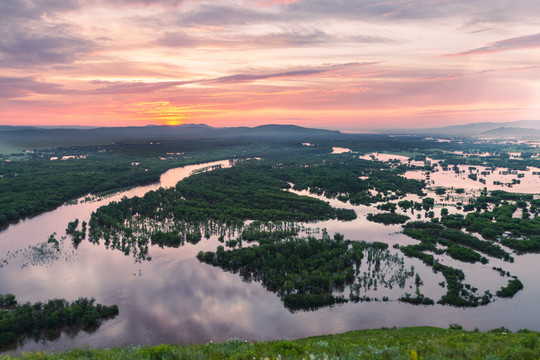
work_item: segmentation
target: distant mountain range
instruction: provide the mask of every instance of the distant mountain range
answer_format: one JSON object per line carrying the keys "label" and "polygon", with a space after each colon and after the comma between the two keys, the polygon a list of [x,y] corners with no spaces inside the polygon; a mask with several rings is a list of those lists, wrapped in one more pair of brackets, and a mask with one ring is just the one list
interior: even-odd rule
{"label": "distant mountain range", "polygon": [[540,137],[540,129],[529,128],[509,127],[499,127],[494,129],[487,131],[481,134],[487,136],[508,137]]}
{"label": "distant mountain range", "polygon": [[481,136],[514,137],[540,137],[540,120],[521,120],[523,121],[506,122],[502,123],[488,122],[473,123],[469,124],[432,128],[410,129],[399,129],[381,130],[380,133],[391,134],[418,134],[431,135],[454,136]]}
{"label": "distant mountain range", "polygon": [[62,146],[107,144],[114,142],[137,141],[160,141],[206,139],[263,138],[274,138],[308,140],[319,138],[327,138],[344,136],[340,131],[308,128],[292,125],[265,125],[254,127],[237,127],[217,128],[202,124],[186,124],[175,126],[160,126],[152,125],[140,127],[106,127],[92,128],[68,127],[50,128],[27,126],[0,126],[0,152],[13,152],[21,149],[50,148]]}
{"label": "distant mountain range", "polygon": [[[368,136],[347,134],[334,130],[308,128],[294,125],[265,125],[253,127],[213,127],[203,124],[186,124],[175,126],[165,126],[151,125],[139,127],[81,127],[77,126],[55,127],[13,126],[0,125],[0,153],[18,152],[22,149],[47,148],[54,148],[64,146],[109,144],[114,142],[137,141],[160,141],[210,139],[261,138],[269,138],[292,139],[309,142],[318,139],[341,139],[352,136]],[[380,130],[378,134],[403,134],[441,136],[468,136],[540,138],[540,121],[529,120],[501,123],[485,122],[435,128]]]}
{"label": "distant mountain range", "polygon": [[227,127],[219,128],[213,127],[203,124],[183,124],[185,125],[170,126],[164,125],[162,126],[152,125],[140,127],[102,127],[94,128],[72,127],[60,127],[56,128],[46,127],[22,126],[0,126],[0,135],[7,135],[12,138],[18,137],[37,136],[66,138],[77,136],[81,136],[85,139],[77,139],[80,140],[97,138],[102,139],[112,138],[117,141],[130,140],[135,140],[141,138],[149,138],[170,139],[200,137],[244,137],[248,136],[279,137],[288,137],[321,136],[340,135],[340,131],[308,128],[292,125],[263,125],[255,127]]}

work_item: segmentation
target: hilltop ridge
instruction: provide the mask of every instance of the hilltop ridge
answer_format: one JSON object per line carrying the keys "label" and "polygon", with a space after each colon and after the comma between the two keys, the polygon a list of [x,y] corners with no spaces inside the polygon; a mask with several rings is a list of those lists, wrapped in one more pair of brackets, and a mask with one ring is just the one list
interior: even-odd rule
{"label": "hilltop ridge", "polygon": [[540,135],[540,120],[522,120],[510,122],[480,122],[440,127],[422,128],[396,129],[386,129],[380,130],[381,133],[390,134],[440,135],[449,136],[475,136],[488,135],[497,136],[501,135],[506,136],[516,136],[535,137]]}
{"label": "hilltop ridge", "polygon": [[296,125],[287,125],[271,124],[252,127],[214,127],[204,124],[184,124],[180,125],[156,125],[142,126],[85,128],[75,127],[60,127],[56,128],[29,126],[0,126],[0,142],[13,150],[80,145],[103,145],[115,142],[138,141],[166,141],[187,139],[192,140],[197,139],[261,138],[267,138],[271,137],[303,140],[317,138],[339,137],[343,135],[340,131],[301,127]]}

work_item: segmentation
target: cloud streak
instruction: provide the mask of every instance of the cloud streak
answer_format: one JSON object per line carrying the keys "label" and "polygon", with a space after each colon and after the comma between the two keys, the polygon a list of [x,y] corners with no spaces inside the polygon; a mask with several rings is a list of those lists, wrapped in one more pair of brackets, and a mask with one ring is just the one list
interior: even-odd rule
{"label": "cloud streak", "polygon": [[75,10],[79,8],[79,1],[75,0],[54,0],[50,1],[44,0],[2,0],[0,3],[0,21],[3,23],[11,21],[17,21],[21,19],[40,19],[42,16],[47,15],[53,16],[63,12]]}
{"label": "cloud streak", "polygon": [[233,1],[225,2],[206,2],[199,6],[192,7],[186,12],[182,11],[174,13],[179,25],[190,25],[219,26],[251,24],[265,22],[304,22],[319,19],[362,21],[411,21],[457,17],[461,18],[465,25],[471,26],[478,23],[503,23],[519,19],[534,17],[534,11],[540,11],[540,4],[535,0],[516,0],[512,3],[511,10],[506,6],[492,6],[486,5],[486,0],[472,0],[466,1],[444,0],[339,0],[332,1],[321,0],[252,0],[251,3],[257,6],[245,6],[246,2]]}
{"label": "cloud streak", "polygon": [[325,65],[317,67],[277,72],[259,73],[245,73],[213,78],[206,78],[190,80],[174,81],[146,82],[139,81],[135,82],[125,82],[119,81],[115,82],[98,80],[91,81],[91,85],[98,85],[98,88],[91,90],[80,91],[81,94],[148,94],[188,85],[220,85],[246,83],[250,83],[262,80],[277,79],[287,79],[303,77],[308,77],[316,75],[350,69],[361,66],[375,65],[376,63],[373,62],[369,63],[352,63]]}
{"label": "cloud streak", "polygon": [[247,82],[251,82],[259,80],[265,80],[275,78],[287,78],[311,76],[358,66],[363,65],[372,65],[376,63],[372,62],[370,63],[351,63],[330,65],[314,68],[288,71],[262,74],[238,74],[200,81],[201,83],[216,84],[242,83]]}
{"label": "cloud streak", "polygon": [[18,68],[30,66],[38,66],[52,64],[63,64],[70,63],[81,58],[81,57],[98,49],[98,45],[93,41],[78,36],[72,35],[61,26],[58,26],[51,29],[44,29],[42,33],[10,31],[0,31],[0,66]]}
{"label": "cloud streak", "polygon": [[455,56],[478,55],[486,54],[509,51],[520,50],[534,48],[540,48],[540,33],[535,34],[511,38],[498,41],[490,43],[486,46],[454,54],[449,54],[445,56]]}
{"label": "cloud streak", "polygon": [[102,94],[128,94],[145,93],[147,94],[167,89],[173,87],[175,87],[193,83],[192,81],[175,81],[153,82],[152,83],[146,82],[115,82],[95,80],[90,83],[103,86],[96,89],[88,91],[83,91],[83,93]]}
{"label": "cloud streak", "polygon": [[58,84],[42,82],[30,77],[0,77],[0,99],[11,99],[27,97],[33,94],[55,94],[64,93],[62,86]]}
{"label": "cloud streak", "polygon": [[0,68],[22,68],[30,66],[36,66],[71,63],[79,59],[83,56],[100,48],[95,41],[77,34],[77,27],[66,22],[57,20],[61,14],[78,9],[78,1],[74,0],[59,1],[31,0],[24,1],[16,0],[6,0],[0,2]]}
{"label": "cloud streak", "polygon": [[209,36],[211,34],[195,36],[189,34],[185,31],[178,31],[167,33],[153,43],[158,46],[177,48],[195,48],[199,47],[222,48],[262,48],[297,47],[319,46],[328,45],[335,45],[341,43],[353,43],[358,45],[362,44],[395,43],[396,41],[390,38],[374,35],[342,35],[330,34],[321,30],[313,29],[301,29],[297,30],[289,30],[259,35],[237,34],[217,35]]}

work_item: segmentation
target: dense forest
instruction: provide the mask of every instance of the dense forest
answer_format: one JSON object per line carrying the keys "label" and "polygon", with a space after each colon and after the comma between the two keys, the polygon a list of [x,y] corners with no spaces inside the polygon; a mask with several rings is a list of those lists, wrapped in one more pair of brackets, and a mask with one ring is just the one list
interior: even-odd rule
{"label": "dense forest", "polygon": [[54,208],[64,203],[88,194],[98,195],[128,187],[157,182],[161,174],[167,170],[175,167],[211,161],[267,155],[280,152],[312,152],[329,151],[329,148],[307,148],[296,142],[267,140],[264,144],[253,140],[237,141],[186,141],[180,142],[123,143],[101,146],[58,148],[53,150],[36,150],[0,162],[0,228],[21,218]]}
{"label": "dense forest", "polygon": [[203,223],[209,221],[227,224],[234,224],[248,220],[279,221],[310,221],[336,218],[347,221],[356,218],[356,214],[351,210],[333,208],[326,202],[306,196],[302,196],[286,191],[291,185],[273,175],[272,167],[259,167],[257,159],[238,164],[233,167],[195,174],[179,182],[175,188],[153,191],[140,198],[136,197],[112,203],[97,210],[90,220],[90,235],[97,240],[108,230],[130,231],[124,227],[124,220],[133,217],[156,219],[162,221],[172,218],[181,223]]}
{"label": "dense forest", "polygon": [[[196,163],[227,159],[263,156],[269,158],[274,155],[280,156],[285,164],[293,162],[299,154],[326,154],[338,143],[360,153],[379,152],[388,152],[407,155],[414,159],[429,157],[440,160],[449,166],[460,164],[498,166],[516,169],[538,165],[538,160],[531,158],[531,149],[525,145],[515,144],[511,146],[494,143],[479,143],[465,138],[459,144],[426,140],[423,136],[393,137],[385,135],[350,135],[342,134],[337,138],[333,136],[316,138],[316,147],[301,146],[301,141],[314,141],[309,136],[292,138],[242,136],[235,138],[187,139],[178,140],[112,143],[99,146],[72,146],[55,149],[28,149],[24,152],[0,155],[0,227],[21,218],[54,208],[66,202],[90,193],[98,194],[157,181],[162,173],[170,168]],[[365,196],[365,184],[344,184],[335,176],[319,173],[318,177],[324,184],[309,182],[316,193],[321,191],[333,197],[336,193],[343,199],[358,204],[366,204],[381,201],[378,197]],[[372,182],[378,182],[378,191],[397,191],[403,185],[410,187],[410,183],[400,184],[397,178],[385,185],[385,175],[376,171],[371,171]],[[494,152],[494,156],[480,157],[475,155],[465,156],[453,153],[456,149],[466,152]],[[524,151],[521,159],[508,158],[508,151]],[[362,165],[345,163],[354,172],[359,173]],[[307,183],[295,182],[297,189],[307,188]],[[408,187],[405,191],[413,193],[421,190]],[[329,172],[333,171],[330,166],[325,168]],[[338,180],[333,184],[329,184],[333,180]],[[334,167],[341,166],[335,162]]]}
{"label": "dense forest", "polygon": [[[232,223],[240,220],[287,221],[309,221],[335,218],[346,221],[356,218],[353,210],[332,209],[326,202],[285,191],[291,187],[296,190],[308,189],[313,193],[325,194],[329,198],[337,197],[344,202],[369,203],[379,200],[398,199],[409,193],[422,194],[424,183],[414,180],[409,180],[399,176],[399,170],[392,169],[380,170],[384,165],[348,156],[336,156],[320,155],[311,157],[299,156],[290,160],[290,164],[272,158],[268,160],[253,160],[241,162],[231,168],[215,170],[193,175],[179,182],[175,189],[163,190],[148,193],[142,198],[125,199],[120,202],[99,209],[94,215],[90,225],[93,232],[99,231],[96,226],[101,225],[109,228],[123,224],[123,220],[136,214],[142,217],[164,219],[171,217],[188,222],[200,222],[211,220],[226,223]],[[365,181],[359,176],[370,176]],[[377,192],[376,196],[371,195],[371,190]]]}
{"label": "dense forest", "polygon": [[[292,161],[300,154],[328,154],[337,141],[335,136],[325,137],[315,137],[311,135],[290,137],[279,137],[235,136],[231,135],[226,138],[190,138],[162,140],[151,138],[147,141],[128,141],[88,146],[69,146],[51,149],[43,148],[35,149],[31,147],[19,153],[0,155],[0,228],[21,218],[52,209],[64,203],[88,194],[98,194],[157,181],[163,172],[174,167],[218,160],[252,157],[270,157],[274,155]],[[342,134],[338,137],[341,146],[347,146],[356,151],[364,152],[379,151],[407,152],[438,148],[441,152],[452,147],[446,143],[426,142],[423,137],[396,138],[385,135],[348,135]],[[317,146],[310,147],[302,146],[302,141],[315,141]],[[335,192],[334,187],[327,187],[329,193]],[[365,199],[359,197],[357,203],[365,203]],[[55,146],[62,146],[61,142],[55,141]]]}
{"label": "dense forest", "polygon": [[393,213],[395,212],[391,212],[387,213],[383,213],[373,214],[369,213],[367,216],[367,220],[375,222],[382,223],[386,225],[395,224],[402,224],[406,222],[411,218],[409,216]]}
{"label": "dense forest", "polygon": [[308,196],[300,196],[288,190],[299,190],[308,189],[312,193],[334,197],[344,202],[369,204],[375,202],[401,198],[409,193],[423,195],[424,182],[406,179],[399,175],[403,170],[348,155],[329,155],[296,153],[286,156],[269,155],[266,159],[240,161],[230,168],[220,168],[195,174],[181,181],[173,188],[149,192],[142,197],[127,198],[100,208],[92,216],[89,222],[90,240],[94,242],[104,239],[105,244],[142,260],[148,259],[148,240],[161,246],[178,246],[201,238],[200,225],[208,227],[209,222],[214,224],[238,227],[248,220],[299,222],[309,222],[331,219],[350,221],[358,217],[353,209],[332,208],[327,202]]}

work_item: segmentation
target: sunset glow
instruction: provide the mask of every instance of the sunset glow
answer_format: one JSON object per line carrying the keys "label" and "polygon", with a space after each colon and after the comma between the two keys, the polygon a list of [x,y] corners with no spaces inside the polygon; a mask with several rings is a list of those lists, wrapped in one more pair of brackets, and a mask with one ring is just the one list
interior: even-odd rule
{"label": "sunset glow", "polygon": [[328,1],[318,0],[175,0],[171,1],[139,0],[100,1],[96,0],[41,1],[4,0],[0,4],[0,125],[67,125],[110,126],[175,125],[189,123],[203,123],[213,126],[253,126],[272,123],[350,130],[401,127],[428,127],[484,121],[540,120],[540,2],[533,0],[502,1],[396,0],[391,1],[357,0]]}

